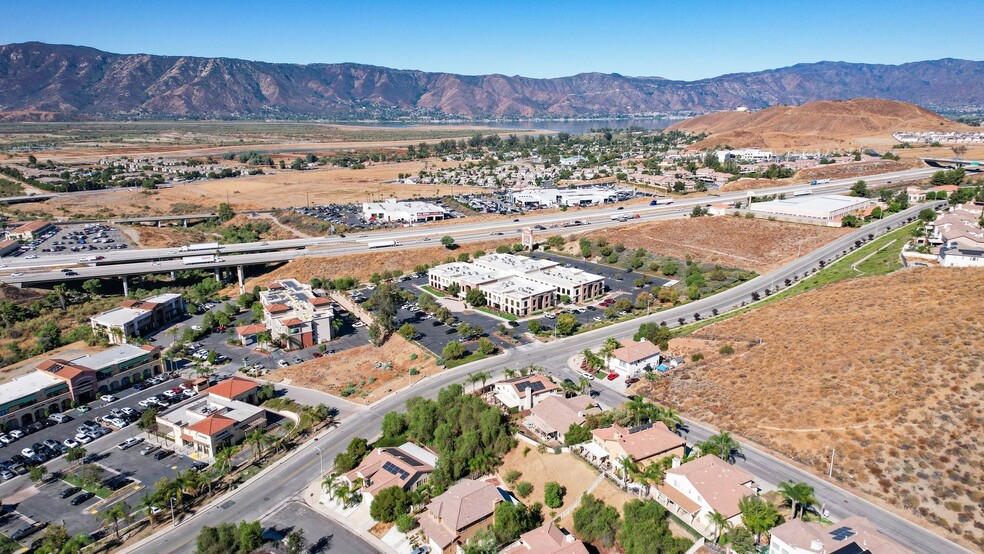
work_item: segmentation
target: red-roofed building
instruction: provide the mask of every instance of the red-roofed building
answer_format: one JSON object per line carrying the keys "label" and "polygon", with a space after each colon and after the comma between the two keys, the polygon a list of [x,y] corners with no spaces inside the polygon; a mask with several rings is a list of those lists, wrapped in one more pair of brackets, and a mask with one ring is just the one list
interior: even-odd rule
{"label": "red-roofed building", "polygon": [[274,342],[286,349],[305,348],[331,340],[333,334],[331,322],[333,316],[332,303],[330,299],[316,296],[310,286],[302,284],[293,278],[276,281],[268,290],[260,292],[260,301],[264,308],[264,324],[269,331]]}
{"label": "red-roofed building", "polygon": [[640,341],[624,340],[620,341],[622,346],[612,351],[612,357],[610,363],[610,368],[615,371],[621,373],[636,375],[647,367],[654,369],[659,365],[661,353],[659,347],[644,339]]}
{"label": "red-roofed building", "polygon": [[258,401],[256,394],[260,386],[256,381],[236,376],[231,377],[216,384],[207,390],[210,395],[217,396],[229,400],[242,401],[256,404]]}
{"label": "red-roofed building", "polygon": [[566,533],[551,520],[541,526],[521,535],[519,541],[504,549],[502,554],[588,554],[588,550],[583,542],[572,535]]}
{"label": "red-roofed building", "polygon": [[257,336],[267,331],[266,325],[260,323],[237,326],[235,330],[238,338],[243,346],[248,346],[257,342]]}
{"label": "red-roofed building", "polygon": [[8,239],[0,241],[0,257],[4,256],[15,251],[19,250],[21,244],[16,240]]}
{"label": "red-roofed building", "polygon": [[27,241],[34,240],[50,230],[54,230],[54,226],[50,222],[42,221],[29,221],[18,226],[7,232],[9,237]]}
{"label": "red-roofed building", "polygon": [[758,487],[751,474],[712,455],[705,455],[697,459],[667,470],[664,483],[655,488],[653,494],[668,508],[707,536],[711,536],[714,530],[709,515],[717,511],[735,525],[740,522],[739,501],[746,496],[758,495]]}

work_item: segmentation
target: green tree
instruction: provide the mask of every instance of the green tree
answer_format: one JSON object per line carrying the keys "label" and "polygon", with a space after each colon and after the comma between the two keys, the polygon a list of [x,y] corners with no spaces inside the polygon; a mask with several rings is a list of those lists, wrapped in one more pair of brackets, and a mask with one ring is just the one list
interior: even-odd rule
{"label": "green tree", "polygon": [[398,515],[395,521],[396,526],[399,532],[403,533],[407,533],[415,527],[417,523],[415,519],[407,513],[402,514]]}
{"label": "green tree", "polygon": [[303,528],[299,528],[286,535],[285,554],[303,554],[306,550],[306,540],[305,540]]}
{"label": "green tree", "polygon": [[794,520],[797,516],[799,507],[803,513],[812,505],[816,503],[813,487],[805,483],[798,483],[788,480],[779,484],[778,489],[779,493],[791,507],[792,517]]}
{"label": "green tree", "polygon": [[738,526],[729,530],[724,537],[724,542],[729,545],[732,550],[738,554],[755,554],[755,538],[752,533],[746,527]]}
{"label": "green tree", "polygon": [[657,552],[661,554],[682,554],[688,550],[692,543],[687,539],[673,537],[669,527],[669,514],[664,507],[654,500],[644,500],[635,499],[628,502],[623,506],[624,518],[621,528],[618,534],[618,541],[626,554],[640,554]]}
{"label": "green tree", "polygon": [[842,227],[856,228],[861,226],[861,220],[856,216],[852,214],[847,214],[842,217]]}
{"label": "green tree", "polygon": [[727,517],[715,510],[708,515],[709,522],[714,529],[715,533],[714,542],[719,543],[722,533],[728,530],[731,525]]}
{"label": "green tree", "polygon": [[542,330],[542,323],[538,320],[530,320],[528,324],[529,331],[535,335],[540,333]]}
{"label": "green tree", "polygon": [[739,500],[739,506],[742,522],[749,531],[756,534],[756,544],[760,542],[761,534],[774,527],[778,522],[780,518],[778,511],[775,505],[758,496],[746,496]]}
{"label": "green tree", "polygon": [[112,525],[117,538],[120,538],[119,527],[119,522],[122,520],[128,524],[130,523],[132,508],[124,500],[111,506],[100,514],[101,519],[107,526]]}
{"label": "green tree", "polygon": [[919,217],[923,222],[928,223],[934,221],[936,218],[936,212],[931,208],[923,208],[919,213]]}
{"label": "green tree", "polygon": [[455,239],[449,235],[444,235],[440,240],[441,244],[447,249],[453,249],[455,246]]}
{"label": "green tree", "polygon": [[41,544],[41,549],[33,552],[43,553],[60,554],[70,539],[67,530],[63,525],[53,524],[48,526],[42,539]]}
{"label": "green tree", "polygon": [[510,485],[514,485],[519,479],[522,475],[522,472],[516,469],[511,469],[505,474],[504,479],[506,483]]}
{"label": "green tree", "polygon": [[457,341],[452,341],[445,345],[442,351],[442,358],[449,360],[455,360],[461,358],[464,354],[464,347]]}
{"label": "green tree", "polygon": [[479,353],[486,356],[494,354],[496,350],[496,346],[490,339],[486,337],[479,338],[477,349]]}
{"label": "green tree", "polygon": [[566,493],[566,489],[553,480],[544,484],[544,502],[548,508],[559,508],[563,503],[563,498]]}
{"label": "green tree", "polygon": [[83,290],[92,295],[96,295],[101,288],[101,281],[98,279],[89,279],[84,281],[82,285]]}
{"label": "green tree", "polygon": [[851,196],[866,198],[870,196],[871,194],[869,190],[865,181],[859,179],[851,188]]}
{"label": "green tree", "polygon": [[576,330],[578,326],[578,323],[574,315],[565,313],[558,316],[556,320],[556,330],[559,335],[566,336],[572,335]]}
{"label": "green tree", "polygon": [[697,447],[705,454],[715,455],[725,461],[731,463],[737,455],[741,455],[741,446],[725,429],[719,433],[711,436],[705,441],[698,443]]}
{"label": "green tree", "polygon": [[43,480],[46,473],[46,468],[42,465],[35,465],[30,468],[29,475],[29,480],[36,482]]}
{"label": "green tree", "polygon": [[569,445],[580,444],[588,442],[592,439],[591,431],[585,427],[577,424],[571,424],[564,436],[564,444]]}
{"label": "green tree", "polygon": [[381,490],[374,496],[370,506],[370,515],[374,520],[382,522],[393,522],[400,514],[406,514],[409,507],[408,496],[406,492],[399,486],[391,486]]}
{"label": "green tree", "polygon": [[615,508],[608,506],[602,501],[589,494],[585,494],[582,498],[579,506],[573,513],[573,519],[574,529],[581,538],[588,542],[602,545],[607,549],[614,545],[617,534],[621,526],[621,520]]}
{"label": "green tree", "polygon": [[518,495],[522,498],[526,498],[532,493],[533,489],[533,485],[527,481],[520,481],[516,486],[516,491]]}
{"label": "green tree", "polygon": [[475,288],[468,291],[465,298],[468,304],[474,307],[481,307],[486,305],[487,301],[485,293],[479,289]]}
{"label": "green tree", "polygon": [[228,203],[221,203],[219,206],[218,213],[219,219],[224,222],[231,220],[235,216],[234,212]]}
{"label": "green tree", "polygon": [[82,459],[86,456],[87,452],[85,448],[81,446],[77,446],[75,447],[71,447],[66,454],[66,460],[70,462],[78,461]]}
{"label": "green tree", "polygon": [[411,340],[418,335],[418,330],[413,324],[409,323],[405,323],[399,328],[398,332],[404,339]]}
{"label": "green tree", "polygon": [[518,539],[520,535],[541,525],[543,521],[542,507],[538,502],[528,507],[523,504],[514,504],[510,502],[501,502],[495,507],[492,530],[498,544],[508,544]]}

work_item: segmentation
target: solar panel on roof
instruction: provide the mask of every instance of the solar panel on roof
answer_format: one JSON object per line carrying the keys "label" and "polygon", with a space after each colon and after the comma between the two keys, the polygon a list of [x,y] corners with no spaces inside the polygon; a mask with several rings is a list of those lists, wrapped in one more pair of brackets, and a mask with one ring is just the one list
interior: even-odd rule
{"label": "solar panel on roof", "polygon": [[396,466],[390,462],[384,462],[383,469],[394,475],[398,475],[404,480],[409,477],[409,473]]}
{"label": "solar panel on roof", "polygon": [[857,534],[849,527],[841,527],[834,530],[829,533],[835,541],[842,541],[851,536]]}

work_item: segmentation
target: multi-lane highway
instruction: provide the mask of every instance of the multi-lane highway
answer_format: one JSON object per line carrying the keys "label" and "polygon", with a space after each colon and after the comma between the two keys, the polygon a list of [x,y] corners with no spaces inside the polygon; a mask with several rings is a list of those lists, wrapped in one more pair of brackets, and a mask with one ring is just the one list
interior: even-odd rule
{"label": "multi-lane highway", "polygon": [[[531,344],[507,351],[503,355],[460,366],[427,378],[345,418],[339,427],[300,447],[278,465],[259,475],[240,488],[217,499],[175,528],[169,528],[123,551],[134,552],[182,553],[193,551],[195,537],[202,526],[246,519],[257,519],[294,498],[313,481],[320,479],[320,456],[328,464],[356,436],[371,438],[378,436],[383,416],[390,411],[403,409],[405,401],[416,395],[434,398],[441,387],[464,380],[466,375],[478,371],[490,371],[497,375],[506,367],[516,368],[530,364],[539,365],[561,378],[570,376],[566,361],[576,353],[611,336],[621,337],[633,334],[641,322],[662,320],[675,327],[678,317],[690,321],[694,312],[709,313],[716,309],[723,313],[751,300],[751,295],[817,268],[820,261],[830,262],[870,233],[880,235],[914,217],[923,206],[918,206],[885,218],[877,224],[853,231],[767,275],[763,275],[719,294],[649,316],[617,324],[545,344]],[[829,481],[815,476],[745,443],[743,447],[745,456],[736,462],[768,483],[777,483],[789,479],[806,482],[815,488],[817,498],[838,519],[853,513],[868,517],[874,525],[917,552],[963,553],[967,550],[928,530],[864,500]],[[688,422],[690,440],[701,440],[713,433],[713,429],[695,422]],[[620,403],[625,397],[599,386],[602,402],[609,406]]]}
{"label": "multi-lane highway", "polygon": [[[437,238],[448,234],[461,244],[497,238],[517,237],[522,228],[540,226],[547,228],[540,235],[549,235],[581,229],[560,227],[574,220],[586,222],[594,228],[615,226],[649,220],[684,217],[696,206],[702,206],[709,202],[727,202],[744,200],[752,193],[759,195],[791,193],[808,187],[814,194],[845,192],[855,183],[856,179],[841,179],[823,185],[811,186],[805,183],[765,189],[727,193],[716,196],[683,198],[670,205],[643,205],[616,207],[608,206],[493,221],[474,222],[467,219],[449,221],[444,223],[374,232],[355,236],[282,240],[226,245],[204,252],[185,252],[175,248],[135,249],[102,252],[104,259],[75,269],[76,275],[67,276],[57,268],[80,266],[80,254],[52,255],[30,260],[20,258],[4,259],[7,274],[0,276],[1,282],[24,285],[159,273],[189,269],[212,269],[286,262],[302,256],[328,256],[368,252],[372,250],[370,243],[390,240],[398,242],[401,250],[434,246]],[[926,179],[934,170],[924,168],[865,177],[866,181],[872,186]],[[218,261],[191,265],[183,264],[181,257],[216,253]],[[612,220],[612,215],[631,214],[640,216],[627,222]]]}

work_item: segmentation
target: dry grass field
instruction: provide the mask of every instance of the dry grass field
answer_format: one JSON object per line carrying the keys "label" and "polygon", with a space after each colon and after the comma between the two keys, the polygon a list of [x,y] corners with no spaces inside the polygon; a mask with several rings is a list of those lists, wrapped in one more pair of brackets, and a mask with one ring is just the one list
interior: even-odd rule
{"label": "dry grass field", "polygon": [[242,211],[310,205],[357,203],[388,198],[403,199],[465,193],[480,189],[469,187],[452,187],[436,185],[410,185],[382,184],[382,182],[396,179],[400,173],[416,174],[425,167],[439,167],[449,163],[417,161],[371,165],[362,170],[339,168],[300,171],[278,170],[273,174],[208,181],[178,185],[153,191],[139,190],[121,190],[103,193],[76,194],[31,206],[31,210],[39,210],[60,217],[70,214],[96,215],[101,209],[105,217],[133,216],[174,213],[188,207],[206,211],[215,211],[221,203],[228,201],[235,211]]}
{"label": "dry grass field", "polygon": [[[683,259],[688,255],[699,261],[752,270],[761,273],[767,271],[795,258],[799,252],[811,251],[843,234],[843,229],[756,219],[748,219],[722,216],[693,219],[678,219],[643,223],[581,234],[593,241],[603,237],[611,244],[624,244],[628,249],[644,248],[651,252]],[[568,246],[571,253],[577,254],[577,239]]]}
{"label": "dry grass field", "polygon": [[246,286],[251,289],[254,285],[267,286],[274,280],[289,278],[295,278],[303,282],[310,282],[311,277],[332,278],[351,276],[356,278],[361,282],[367,282],[372,274],[399,269],[405,273],[411,272],[416,265],[441,263],[449,256],[456,256],[463,252],[472,253],[478,250],[493,251],[498,246],[504,244],[512,244],[515,240],[496,240],[464,244],[459,248],[452,251],[440,246],[406,250],[384,250],[371,253],[321,257],[313,256],[296,259],[264,275],[247,280]]}
{"label": "dry grass field", "polygon": [[394,334],[379,348],[367,345],[332,354],[274,371],[266,377],[275,383],[285,379],[292,385],[316,389],[327,393],[346,397],[353,401],[373,402],[385,396],[390,392],[407,386],[409,373],[412,367],[420,372],[411,378],[415,382],[442,369],[434,363],[434,357],[418,346]]}
{"label": "dry grass field", "polygon": [[[644,386],[647,396],[677,406],[690,417],[714,423],[786,455],[822,475],[827,472],[831,446],[837,449],[834,480],[881,499],[920,524],[929,524],[977,548],[984,547],[982,504],[984,500],[984,345],[984,318],[981,314],[981,292],[984,288],[984,269],[937,269],[896,272],[890,275],[842,281],[703,328],[682,343],[670,343],[683,353],[702,352],[706,360],[688,365],[656,383]],[[731,344],[736,352],[728,357],[717,352],[723,344]]]}

